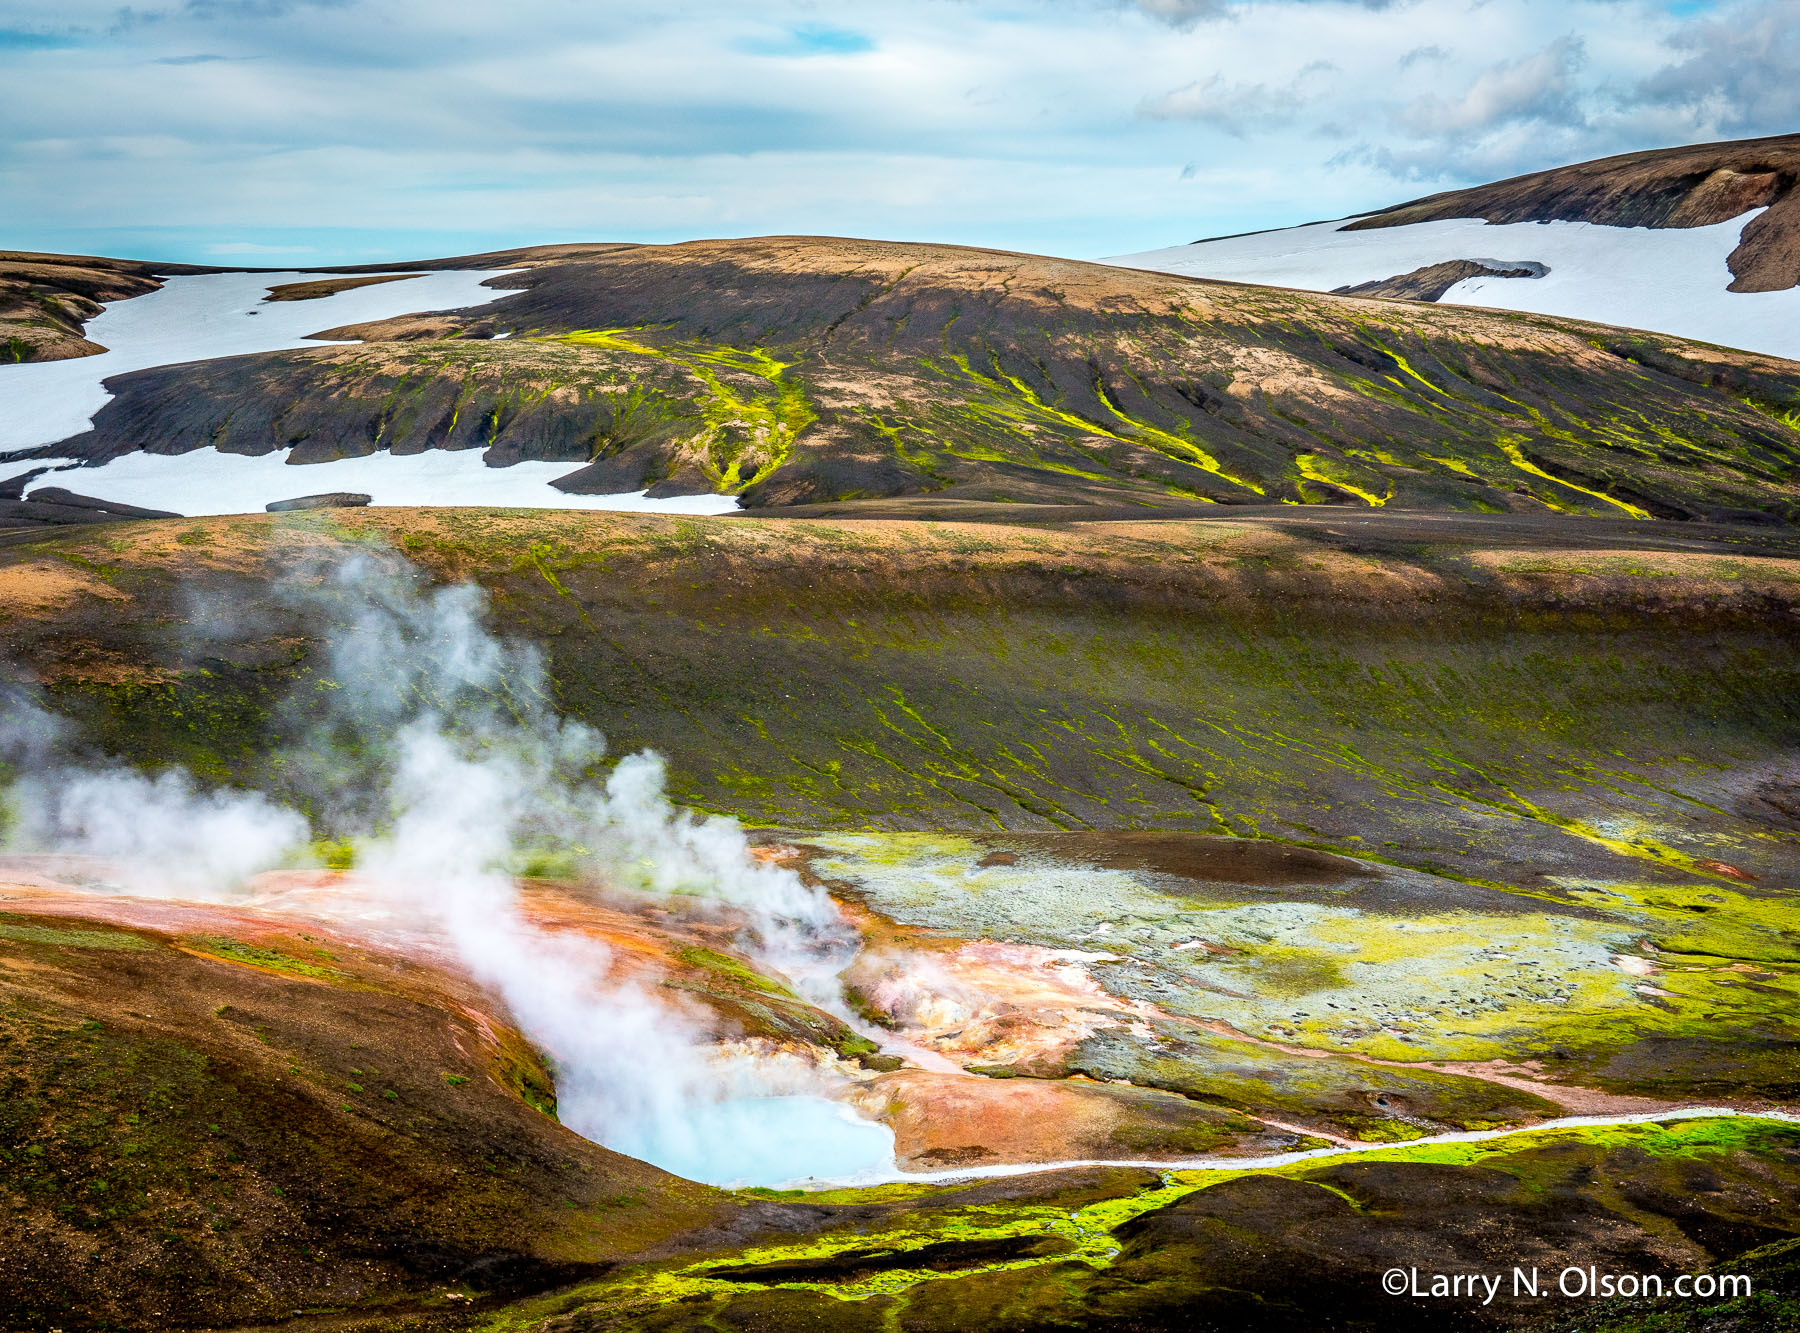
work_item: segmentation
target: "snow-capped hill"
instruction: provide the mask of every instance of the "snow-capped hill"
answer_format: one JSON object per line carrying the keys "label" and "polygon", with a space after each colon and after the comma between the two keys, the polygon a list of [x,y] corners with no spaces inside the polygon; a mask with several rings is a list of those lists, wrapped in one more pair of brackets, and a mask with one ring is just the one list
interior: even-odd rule
{"label": "snow-capped hill", "polygon": [[1223,238],[1114,258],[1114,264],[1265,285],[1431,300],[1564,316],[1644,329],[1800,360],[1800,135],[1629,155],[1423,199],[1358,218]]}

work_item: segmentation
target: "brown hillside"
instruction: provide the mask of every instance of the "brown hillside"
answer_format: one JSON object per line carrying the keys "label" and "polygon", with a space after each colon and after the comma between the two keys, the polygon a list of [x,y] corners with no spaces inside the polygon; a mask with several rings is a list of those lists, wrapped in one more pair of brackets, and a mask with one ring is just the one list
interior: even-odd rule
{"label": "brown hillside", "polygon": [[988,250],[789,236],[628,248],[547,261],[497,282],[520,293],[465,313],[401,319],[328,331],[367,342],[162,367],[117,377],[91,432],[55,446],[56,452],[100,461],[139,449],[172,454],[209,446],[253,456],[290,448],[293,463],[433,448],[483,450],[493,466],[525,460],[568,462],[565,491],[737,492],[749,508],[902,496],[1009,502],[1153,505],[1308,503],[1443,510],[1553,510],[1669,518],[1790,515],[1796,502],[1800,377],[1792,363],[1565,320],[1275,290]]}

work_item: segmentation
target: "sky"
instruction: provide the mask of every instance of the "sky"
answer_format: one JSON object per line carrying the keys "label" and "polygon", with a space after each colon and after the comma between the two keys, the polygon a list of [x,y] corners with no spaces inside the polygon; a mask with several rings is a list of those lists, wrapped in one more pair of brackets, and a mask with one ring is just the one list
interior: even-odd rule
{"label": "sky", "polygon": [[661,0],[147,0],[124,7],[81,0],[3,0],[0,24],[0,246],[276,268],[414,258],[558,241],[644,241],[792,233],[941,241],[1091,258],[1367,211],[1424,194],[1623,151],[1800,130],[1800,0],[838,0]]}

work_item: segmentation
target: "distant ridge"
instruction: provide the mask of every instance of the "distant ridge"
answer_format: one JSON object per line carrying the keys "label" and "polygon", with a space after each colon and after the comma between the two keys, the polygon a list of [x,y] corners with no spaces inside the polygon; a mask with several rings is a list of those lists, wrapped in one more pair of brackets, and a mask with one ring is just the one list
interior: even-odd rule
{"label": "distant ridge", "polygon": [[1689,228],[1719,224],[1759,207],[1769,210],[1745,226],[1739,245],[1727,261],[1735,278],[1729,289],[1735,292],[1779,291],[1800,283],[1800,134],[1638,152],[1542,171],[1468,189],[1445,192],[1390,207],[1349,223],[1343,230],[1354,231],[1401,226],[1419,222],[1478,217],[1492,223],[1578,221],[1618,227]]}
{"label": "distant ridge", "polygon": [[1217,238],[1114,258],[1113,263],[1198,277],[1363,296],[1472,305],[1580,319],[1656,332],[1800,360],[1800,134],[1645,151],[1579,163],[1405,202],[1352,218]]}

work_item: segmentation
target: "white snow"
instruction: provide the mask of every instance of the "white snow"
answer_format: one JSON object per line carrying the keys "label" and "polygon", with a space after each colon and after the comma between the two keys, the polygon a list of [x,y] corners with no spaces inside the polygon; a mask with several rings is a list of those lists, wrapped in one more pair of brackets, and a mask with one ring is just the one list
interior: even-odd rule
{"label": "white snow", "polygon": [[81,494],[193,516],[263,511],[269,502],[338,490],[370,494],[374,505],[531,507],[714,515],[738,509],[736,497],[710,494],[652,500],[643,492],[588,496],[565,494],[549,484],[579,467],[574,463],[523,462],[500,468],[486,467],[481,450],[443,451],[397,456],[386,452],[323,463],[289,465],[286,451],[257,457],[222,453],[210,447],[178,455],[129,454],[97,467],[79,466],[73,458],[7,460],[7,455],[79,435],[110,396],[101,383],[106,377],[151,367],[234,355],[322,345],[310,332],[405,314],[482,305],[509,293],[480,285],[501,271],[433,272],[306,301],[268,302],[269,287],[322,276],[298,272],[180,276],[167,279],[160,291],[111,304],[85,328],[88,337],[110,349],[104,354],[64,361],[0,366],[0,476],[50,466],[25,492],[56,485]]}
{"label": "white snow", "polygon": [[1581,318],[1800,360],[1800,288],[1768,293],[1732,293],[1726,259],[1759,209],[1709,227],[1681,229],[1620,228],[1579,222],[1489,224],[1477,218],[1344,232],[1345,220],[1203,242],[1109,259],[1110,264],[1210,278],[1321,291],[1400,275],[1431,264],[1460,259],[1541,262],[1551,271],[1536,279],[1472,278],[1449,289],[1442,302]]}
{"label": "white snow", "polygon": [[293,465],[284,451],[256,457],[224,453],[211,446],[172,456],[133,452],[96,467],[65,467],[41,475],[25,490],[26,499],[41,486],[57,486],[82,494],[193,516],[261,512],[269,502],[334,491],[369,493],[375,506],[472,506],[620,510],[713,516],[738,509],[735,496],[708,494],[651,500],[642,492],[608,495],[571,495],[554,489],[549,483],[580,466],[569,462],[521,462],[505,467],[487,467],[480,449],[396,455],[385,451],[335,461]]}
{"label": "white snow", "polygon": [[297,272],[194,275],[167,278],[159,291],[109,304],[85,329],[86,338],[110,349],[103,354],[61,361],[0,365],[0,452],[53,443],[83,432],[111,396],[101,385],[106,377],[152,367],[235,355],[322,345],[305,335],[326,329],[417,312],[453,309],[485,304],[512,293],[479,285],[501,271],[432,272],[303,301],[269,302],[264,299],[270,286],[330,276]]}

